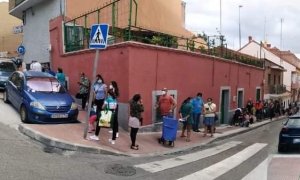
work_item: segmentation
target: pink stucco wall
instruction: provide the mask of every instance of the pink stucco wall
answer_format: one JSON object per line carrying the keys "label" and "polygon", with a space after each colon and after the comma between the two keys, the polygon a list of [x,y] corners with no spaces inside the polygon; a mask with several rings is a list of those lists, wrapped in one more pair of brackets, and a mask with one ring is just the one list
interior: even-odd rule
{"label": "pink stucco wall", "polygon": [[[133,94],[138,93],[142,95],[145,106],[145,124],[152,124],[152,91],[167,87],[168,89],[177,90],[178,96],[177,103],[180,104],[187,96],[195,96],[197,92],[202,92],[205,99],[209,97],[213,98],[219,108],[220,102],[220,97],[221,87],[230,87],[230,105],[229,109],[234,109],[237,105],[233,100],[233,96],[237,96],[237,88],[244,88],[244,103],[249,98],[255,99],[256,87],[260,87],[263,79],[263,71],[262,69],[249,66],[214,57],[183,51],[131,42],[127,42],[111,46],[105,50],[100,52],[100,62],[97,71],[103,76],[106,84],[113,80],[117,81],[120,88],[121,95],[119,101],[126,103]],[[90,79],[92,79],[92,71],[95,54],[95,50],[88,50],[65,54],[63,52],[63,44],[61,30],[61,18],[50,21],[50,33],[52,49],[52,68],[62,67],[64,71],[70,80],[70,92],[74,95],[78,89],[77,81],[79,80],[79,72],[85,72]]]}

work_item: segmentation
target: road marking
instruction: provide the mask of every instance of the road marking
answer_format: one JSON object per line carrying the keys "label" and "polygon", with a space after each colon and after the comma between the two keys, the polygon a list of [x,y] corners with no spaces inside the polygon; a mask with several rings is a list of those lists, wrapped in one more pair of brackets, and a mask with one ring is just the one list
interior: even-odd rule
{"label": "road marking", "polygon": [[243,142],[237,141],[232,141],[218,146],[194,153],[189,154],[185,155],[179,156],[175,158],[166,159],[161,161],[156,161],[148,163],[143,164],[135,165],[135,167],[144,169],[146,171],[153,173],[165,170],[171,168],[179,166],[185,164],[200,160],[201,159],[220,153],[236,146],[241,143]]}
{"label": "road marking", "polygon": [[274,157],[272,158],[300,158],[300,155],[290,154],[277,154],[272,156]]}
{"label": "road marking", "polygon": [[245,176],[242,180],[250,180],[257,179],[259,177],[260,180],[267,180],[268,169],[269,161],[270,163],[270,158],[267,158],[262,162],[254,169]]}
{"label": "road marking", "polygon": [[177,180],[193,180],[197,179],[206,180],[211,180],[215,179],[224,174],[230,170],[236,167],[258,152],[268,144],[258,143],[256,143],[246,148],[242,151],[226,159],[215,164],[204,169],[179,179]]}

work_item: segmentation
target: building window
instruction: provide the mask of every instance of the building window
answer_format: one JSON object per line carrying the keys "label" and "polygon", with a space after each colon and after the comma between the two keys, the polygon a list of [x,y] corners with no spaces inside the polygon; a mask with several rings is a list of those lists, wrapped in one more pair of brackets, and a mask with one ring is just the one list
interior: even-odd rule
{"label": "building window", "polygon": [[281,84],[281,76],[279,74],[278,79],[278,84]]}
{"label": "building window", "polygon": [[276,84],[276,75],[274,75],[274,80],[273,81],[275,86]]}
{"label": "building window", "polygon": [[271,74],[268,74],[268,85],[271,85]]}

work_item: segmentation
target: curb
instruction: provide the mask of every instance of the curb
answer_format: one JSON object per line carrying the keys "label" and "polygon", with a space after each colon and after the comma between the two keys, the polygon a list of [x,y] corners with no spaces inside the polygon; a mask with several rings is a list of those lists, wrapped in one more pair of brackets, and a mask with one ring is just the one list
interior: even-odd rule
{"label": "curb", "polygon": [[148,156],[159,155],[166,155],[171,154],[178,153],[191,150],[195,148],[200,148],[208,144],[218,141],[233,137],[240,134],[246,133],[253,130],[263,126],[272,122],[284,119],[287,116],[280,116],[282,117],[274,118],[272,121],[266,120],[261,121],[259,125],[253,127],[241,129],[237,129],[236,132],[231,132],[222,134],[219,136],[207,141],[208,142],[204,142],[192,145],[182,148],[180,148],[161,153],[152,153]]}
{"label": "curb", "polygon": [[25,126],[22,124],[19,125],[18,130],[25,135],[36,141],[41,143],[49,147],[57,148],[60,149],[68,151],[74,151],[88,153],[101,154],[118,156],[137,157],[149,157],[153,156],[173,154],[191,150],[195,148],[198,148],[214,142],[217,141],[223,140],[226,138],[228,138],[251,131],[258,128],[275,121],[281,120],[287,117],[283,116],[277,118],[272,121],[266,120],[262,121],[259,125],[245,129],[237,129],[236,132],[230,132],[222,134],[219,136],[205,142],[200,143],[192,145],[182,148],[174,149],[164,152],[157,152],[145,154],[128,154],[117,151],[111,150],[107,150],[100,148],[82,145],[83,144],[74,144],[61,140],[44,135],[30,128]]}
{"label": "curb", "polygon": [[88,153],[101,154],[119,156],[128,156],[128,155],[118,151],[109,150],[105,150],[105,149],[88,146],[87,146],[80,144],[74,144],[61,140],[53,138],[50,137],[42,134],[28,127],[26,127],[22,124],[20,124],[18,128],[18,129],[20,132],[34,140],[39,142],[49,147],[52,147],[68,151],[74,151]]}
{"label": "curb", "polygon": [[241,134],[246,133],[255,129],[257,129],[267,124],[269,124],[275,121],[278,121],[283,119],[287,117],[286,116],[282,116],[277,118],[275,120],[275,117],[272,121],[268,120],[264,120],[259,123],[262,123],[258,125],[253,127],[250,127],[246,129],[238,129],[239,131],[226,134],[228,135],[221,136],[217,138],[214,139],[210,142],[209,143],[216,141],[225,139],[226,138],[230,138],[237,135]]}

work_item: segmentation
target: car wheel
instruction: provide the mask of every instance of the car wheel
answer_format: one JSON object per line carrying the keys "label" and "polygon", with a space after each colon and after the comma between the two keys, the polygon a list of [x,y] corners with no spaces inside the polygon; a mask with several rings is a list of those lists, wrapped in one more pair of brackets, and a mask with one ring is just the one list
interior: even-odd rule
{"label": "car wheel", "polygon": [[20,110],[20,114],[21,120],[23,123],[27,123],[28,121],[28,115],[26,107],[23,105],[22,105]]}
{"label": "car wheel", "polygon": [[3,99],[5,103],[9,103],[7,91],[5,90],[3,93]]}
{"label": "car wheel", "polygon": [[278,152],[281,153],[286,152],[288,150],[287,147],[281,146],[283,145],[278,145]]}

